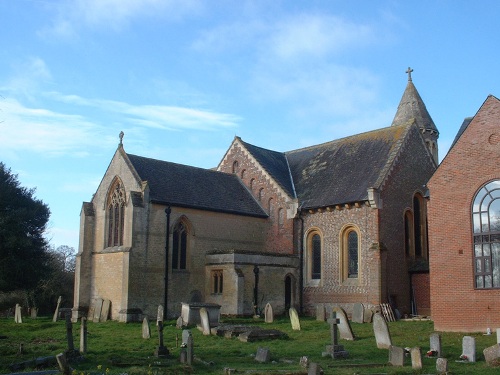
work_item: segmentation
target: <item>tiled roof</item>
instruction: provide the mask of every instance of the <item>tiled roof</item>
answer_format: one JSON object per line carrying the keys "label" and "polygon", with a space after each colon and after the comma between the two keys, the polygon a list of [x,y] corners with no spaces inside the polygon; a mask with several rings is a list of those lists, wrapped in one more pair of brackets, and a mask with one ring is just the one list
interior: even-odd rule
{"label": "tiled roof", "polygon": [[129,159],[142,181],[147,181],[150,189],[150,197],[151,201],[164,204],[169,203],[173,206],[179,206],[221,212],[259,217],[267,217],[267,215],[236,175],[153,159],[127,154]]}

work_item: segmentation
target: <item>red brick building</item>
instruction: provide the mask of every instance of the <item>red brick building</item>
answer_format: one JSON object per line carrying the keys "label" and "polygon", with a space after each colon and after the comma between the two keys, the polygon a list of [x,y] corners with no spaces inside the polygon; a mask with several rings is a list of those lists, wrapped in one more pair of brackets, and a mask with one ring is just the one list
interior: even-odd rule
{"label": "red brick building", "polygon": [[500,327],[500,101],[493,96],[489,96],[474,117],[466,119],[460,129],[450,150],[429,182],[430,200],[428,205],[431,296],[432,315],[436,331],[484,331]]}

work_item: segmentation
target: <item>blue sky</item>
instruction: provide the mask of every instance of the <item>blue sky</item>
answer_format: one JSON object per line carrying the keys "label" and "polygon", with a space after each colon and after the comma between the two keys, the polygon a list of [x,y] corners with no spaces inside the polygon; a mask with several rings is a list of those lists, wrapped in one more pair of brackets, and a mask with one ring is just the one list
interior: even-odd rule
{"label": "blue sky", "polygon": [[468,1],[452,0],[418,1],[319,1],[73,0],[0,0],[0,159],[17,174],[23,186],[36,188],[36,197],[48,204],[52,212],[48,235],[53,246],[68,245],[78,249],[79,214],[83,201],[90,201],[118,145],[120,131],[125,131],[124,146],[128,153],[206,168],[216,166],[236,134],[249,143],[279,151],[291,150],[390,125],[407,82],[406,69],[410,66],[414,69],[413,80],[440,132],[439,144],[440,158],[444,157],[464,117],[474,115],[489,94],[500,96],[499,34],[500,2],[493,0]]}

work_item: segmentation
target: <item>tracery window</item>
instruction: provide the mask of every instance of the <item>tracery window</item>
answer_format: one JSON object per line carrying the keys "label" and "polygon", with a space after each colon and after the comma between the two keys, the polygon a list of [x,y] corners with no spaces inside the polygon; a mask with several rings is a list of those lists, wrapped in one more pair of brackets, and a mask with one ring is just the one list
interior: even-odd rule
{"label": "tracery window", "polygon": [[480,289],[493,288],[500,288],[500,180],[494,180],[483,186],[477,193],[473,202],[472,212],[474,247],[474,261],[475,287]]}
{"label": "tracery window", "polygon": [[172,269],[181,270],[185,270],[187,267],[187,259],[188,235],[186,225],[181,221],[179,221],[174,228],[173,233],[173,239],[172,262]]}
{"label": "tracery window", "polygon": [[107,213],[108,231],[107,246],[110,247],[123,245],[124,220],[125,206],[125,191],[120,180],[117,178],[113,184],[108,196]]}

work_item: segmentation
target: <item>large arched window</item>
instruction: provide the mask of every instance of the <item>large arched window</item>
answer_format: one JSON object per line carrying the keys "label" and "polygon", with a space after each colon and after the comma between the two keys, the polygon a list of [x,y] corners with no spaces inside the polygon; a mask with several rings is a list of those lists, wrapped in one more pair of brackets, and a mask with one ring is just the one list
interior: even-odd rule
{"label": "large arched window", "polygon": [[474,198],[472,211],[474,246],[474,252],[475,288],[500,288],[500,180],[496,180],[488,183],[479,190]]}
{"label": "large arched window", "polygon": [[307,259],[306,257],[307,265],[307,279],[317,285],[320,280],[322,276],[322,240],[319,231],[313,230],[308,234],[307,239]]}
{"label": "large arched window", "polygon": [[350,226],[345,228],[341,234],[341,257],[342,261],[341,264],[342,269],[341,272],[343,281],[350,279],[357,279],[359,276],[359,252],[360,244],[359,233],[356,227]]}
{"label": "large arched window", "polygon": [[188,236],[187,225],[183,221],[179,221],[175,226],[173,232],[173,238],[172,261],[172,269],[179,270],[185,270],[187,267]]}
{"label": "large arched window", "polygon": [[122,183],[119,178],[116,178],[109,192],[107,202],[107,221],[108,225],[107,230],[107,246],[110,247],[123,245],[124,220],[125,208],[125,191]]}

